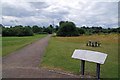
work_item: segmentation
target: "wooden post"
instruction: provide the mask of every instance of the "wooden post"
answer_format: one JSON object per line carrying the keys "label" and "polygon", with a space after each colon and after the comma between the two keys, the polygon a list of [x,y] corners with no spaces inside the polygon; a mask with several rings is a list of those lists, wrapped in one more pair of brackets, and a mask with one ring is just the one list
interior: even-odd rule
{"label": "wooden post", "polygon": [[100,65],[101,64],[97,63],[96,74],[98,80],[100,80]]}
{"label": "wooden post", "polygon": [[81,74],[84,75],[85,64],[85,60],[81,60]]}

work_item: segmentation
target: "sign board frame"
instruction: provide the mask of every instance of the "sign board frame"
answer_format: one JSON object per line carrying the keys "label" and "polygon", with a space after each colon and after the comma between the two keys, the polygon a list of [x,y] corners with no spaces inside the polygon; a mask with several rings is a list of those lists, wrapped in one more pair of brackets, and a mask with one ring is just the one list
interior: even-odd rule
{"label": "sign board frame", "polygon": [[107,57],[107,54],[95,51],[86,50],[76,49],[75,50],[73,53],[72,58],[79,59],[81,60],[81,74],[84,75],[84,71],[85,67],[84,69],[85,65],[85,61],[93,62],[97,64],[96,71],[97,78],[100,79],[100,64],[104,64],[105,61]]}

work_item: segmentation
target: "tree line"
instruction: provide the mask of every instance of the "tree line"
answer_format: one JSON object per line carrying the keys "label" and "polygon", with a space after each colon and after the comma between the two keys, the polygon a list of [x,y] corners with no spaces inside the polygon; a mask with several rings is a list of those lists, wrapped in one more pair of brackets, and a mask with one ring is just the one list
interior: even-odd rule
{"label": "tree line", "polygon": [[101,33],[105,34],[116,33],[120,33],[120,27],[116,28],[103,28],[100,26],[96,27],[92,26],[94,27],[87,27],[84,26],[80,28],[82,29],[86,32],[84,33],[89,35],[93,34],[97,34]]}
{"label": "tree line", "polygon": [[54,29],[52,25],[51,25],[47,27],[43,27],[45,26],[41,27],[37,26],[38,25],[30,26],[26,26],[18,25],[16,26],[6,27],[2,26],[2,36],[32,36],[35,34],[33,33],[38,34],[52,34],[54,31]]}
{"label": "tree line", "polygon": [[36,25],[32,26],[26,26],[18,25],[9,27],[5,27],[1,24],[0,23],[0,28],[2,28],[2,31],[0,33],[2,33],[2,36],[32,36],[35,34],[33,33],[42,34],[49,34],[56,33],[57,36],[77,36],[85,34],[89,35],[93,34],[106,33],[104,34],[115,33],[120,33],[120,27],[116,28],[107,28],[107,29],[100,27],[102,26],[98,26],[94,27],[96,26],[90,27],[84,26],[80,27],[76,27],[75,23],[70,21],[61,21],[60,20],[59,25],[53,26],[54,25],[50,25],[47,27],[44,26],[42,27]]}
{"label": "tree line", "polygon": [[101,34],[101,33],[105,34],[114,33],[120,33],[120,27],[116,28],[106,28],[108,29],[103,28],[100,26],[93,27],[95,26],[89,27],[84,26],[80,27],[76,27],[76,26],[73,22],[67,21],[60,21],[59,24],[59,28],[57,32],[57,36],[77,36],[85,34],[88,35],[97,34]]}

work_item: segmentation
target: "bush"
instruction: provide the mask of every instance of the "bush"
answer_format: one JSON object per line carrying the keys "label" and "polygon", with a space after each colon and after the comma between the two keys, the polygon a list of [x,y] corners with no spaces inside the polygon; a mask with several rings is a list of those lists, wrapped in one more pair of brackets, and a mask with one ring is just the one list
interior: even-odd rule
{"label": "bush", "polygon": [[60,27],[57,33],[57,36],[78,36],[79,34],[78,29],[77,31],[76,25],[72,22],[67,22],[69,21],[63,22],[63,20],[61,24],[60,22]]}

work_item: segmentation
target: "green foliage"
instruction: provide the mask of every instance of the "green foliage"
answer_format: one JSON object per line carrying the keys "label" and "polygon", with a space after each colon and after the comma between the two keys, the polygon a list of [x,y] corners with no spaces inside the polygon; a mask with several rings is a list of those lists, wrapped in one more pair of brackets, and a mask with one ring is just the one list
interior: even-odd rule
{"label": "green foliage", "polygon": [[94,27],[95,26],[91,27],[84,27],[86,26],[80,27],[76,27],[76,26],[73,22],[65,21],[60,21],[59,23],[59,27],[57,24],[55,27],[51,25],[50,25],[47,27],[44,26],[42,27],[36,25],[32,26],[25,26],[19,25],[12,27],[14,26],[9,27],[11,28],[5,27],[1,24],[0,25],[0,35],[2,32],[2,36],[32,36],[34,32],[36,35],[36,33],[39,34],[48,34],[57,33],[57,36],[77,36],[83,34],[89,35],[96,34],[102,34],[100,33],[105,34],[116,33],[120,33],[120,27],[116,28],[107,28],[107,29],[100,27],[102,26]]}
{"label": "green foliage", "polygon": [[2,27],[4,27],[1,23],[0,25],[0,34],[2,34]]}
{"label": "green foliage", "polygon": [[100,27],[101,26],[95,27],[87,27],[84,26],[80,28],[82,29],[86,32],[84,33],[89,35],[94,34],[98,34],[103,33],[107,34],[114,33],[119,33],[120,32],[120,28],[119,27],[117,28],[106,28],[108,29],[104,28]]}
{"label": "green foliage", "polygon": [[42,27],[44,28],[40,27],[36,26],[38,25],[31,26],[33,27],[27,26],[17,25],[19,26],[14,26],[13,28],[12,25],[9,29],[9,27],[2,27],[2,36],[31,36],[34,34],[32,33],[43,34],[53,34],[51,33],[55,32],[55,30],[53,26],[51,25],[47,27]]}
{"label": "green foliage", "polygon": [[117,30],[118,33],[120,33],[120,27],[118,27]]}
{"label": "green foliage", "polygon": [[54,31],[54,27],[51,25],[46,28],[44,26],[44,32],[46,32],[50,34],[52,34]]}
{"label": "green foliage", "polygon": [[85,30],[81,28],[76,27],[78,28],[77,29],[80,35],[81,34],[85,34]]}
{"label": "green foliage", "polygon": [[57,32],[59,30],[59,26],[57,24],[55,27],[55,30],[53,31]]}
{"label": "green foliage", "polygon": [[26,26],[24,27],[20,25],[18,26],[7,28],[3,27],[2,30],[2,36],[33,36],[33,33],[30,27],[28,26]]}
{"label": "green foliage", "polygon": [[58,23],[60,24],[60,27],[57,33],[58,36],[78,36],[79,34],[75,24],[72,22],[71,22],[65,21],[67,22],[62,22]]}
{"label": "green foliage", "polygon": [[23,34],[26,36],[32,36],[33,34],[33,32],[30,27],[26,26],[23,30]]}
{"label": "green foliage", "polygon": [[62,26],[63,23],[65,23],[65,21],[60,21],[59,24],[59,26]]}
{"label": "green foliage", "polygon": [[37,26],[38,25],[34,25],[32,28],[32,30],[34,33],[38,33],[42,32],[42,28]]}

